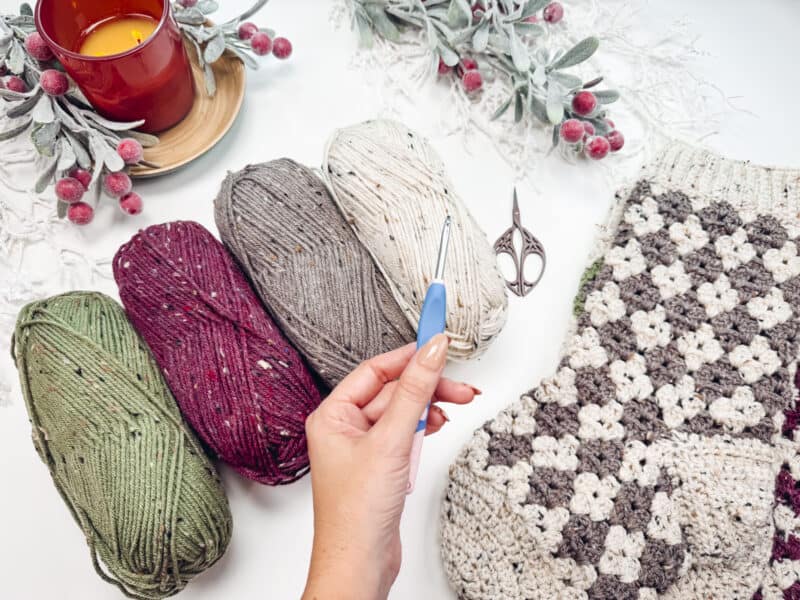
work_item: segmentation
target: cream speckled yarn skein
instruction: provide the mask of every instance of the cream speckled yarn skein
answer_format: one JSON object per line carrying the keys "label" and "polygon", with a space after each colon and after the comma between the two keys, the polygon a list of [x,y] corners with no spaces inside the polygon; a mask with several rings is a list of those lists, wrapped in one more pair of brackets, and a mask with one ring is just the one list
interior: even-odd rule
{"label": "cream speckled yarn skein", "polygon": [[484,233],[456,194],[439,157],[427,141],[400,123],[388,120],[374,120],[336,131],[327,145],[323,165],[323,173],[336,202],[358,236],[386,275],[396,299],[411,323],[416,326],[427,287],[433,277],[442,224],[449,213],[454,219],[445,274],[448,288],[447,332],[451,339],[450,357],[465,359],[476,357],[486,349],[505,323],[507,300],[504,282],[497,267],[494,253]]}

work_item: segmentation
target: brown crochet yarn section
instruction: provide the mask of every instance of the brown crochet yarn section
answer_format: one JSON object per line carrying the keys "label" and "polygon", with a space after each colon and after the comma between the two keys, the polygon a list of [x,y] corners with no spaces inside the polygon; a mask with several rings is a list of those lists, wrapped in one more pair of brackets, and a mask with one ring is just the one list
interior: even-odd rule
{"label": "brown crochet yarn section", "polygon": [[333,386],[365,359],[403,345],[415,339],[414,331],[393,297],[385,279],[334,203],[325,187],[310,169],[287,158],[249,167],[227,177],[215,202],[216,221],[223,241],[237,258],[252,281],[259,295],[283,331],[327,384]]}
{"label": "brown crochet yarn section", "polygon": [[[722,160],[708,153],[677,146],[667,150],[665,161],[619,200],[607,241],[585,276],[575,303],[575,325],[557,372],[480,429],[452,467],[442,515],[443,554],[449,578],[462,599],[586,598],[591,600],[671,598],[780,598],[798,588],[799,561],[771,561],[777,507],[772,493],[782,464],[797,479],[800,469],[795,442],[781,435],[786,413],[794,409],[800,290],[800,271],[797,174]],[[788,545],[793,544],[792,527],[781,525]]]}

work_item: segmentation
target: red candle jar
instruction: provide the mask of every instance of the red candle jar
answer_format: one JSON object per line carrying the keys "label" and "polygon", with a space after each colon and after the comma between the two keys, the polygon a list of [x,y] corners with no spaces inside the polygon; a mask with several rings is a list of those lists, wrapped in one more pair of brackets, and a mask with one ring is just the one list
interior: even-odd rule
{"label": "red candle jar", "polygon": [[[172,15],[169,0],[38,0],[35,12],[35,26],[57,58],[97,111],[107,118],[118,121],[146,120],[141,130],[149,132],[158,132],[173,126],[188,113],[193,104],[195,93],[193,76],[180,31]],[[140,44],[124,52],[107,56],[89,56],[78,53],[86,32],[99,23],[125,14],[152,17],[159,23],[153,33]]]}

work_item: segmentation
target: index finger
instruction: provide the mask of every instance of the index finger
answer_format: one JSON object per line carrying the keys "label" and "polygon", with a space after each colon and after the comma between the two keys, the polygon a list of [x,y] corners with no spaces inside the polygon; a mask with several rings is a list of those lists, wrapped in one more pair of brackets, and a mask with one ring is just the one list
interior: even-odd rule
{"label": "index finger", "polygon": [[385,384],[398,378],[405,368],[415,353],[415,343],[411,343],[391,351],[371,358],[363,362],[340,382],[327,398],[326,401],[333,402],[346,402],[362,407],[372,400],[381,390]]}

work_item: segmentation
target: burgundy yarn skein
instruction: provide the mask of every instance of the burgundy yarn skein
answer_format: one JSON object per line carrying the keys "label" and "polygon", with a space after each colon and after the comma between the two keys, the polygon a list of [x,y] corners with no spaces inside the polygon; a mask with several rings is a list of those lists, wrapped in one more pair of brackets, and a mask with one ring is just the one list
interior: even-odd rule
{"label": "burgundy yarn skein", "polygon": [[152,351],[187,421],[208,447],[243,476],[272,486],[291,482],[308,472],[308,460],[304,427],[305,419],[320,403],[320,394],[305,363],[270,319],[245,277],[220,242],[198,223],[181,221],[148,227],[119,249],[112,264],[120,296],[129,318]]}

